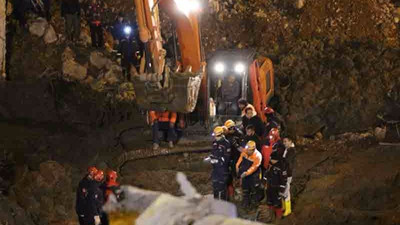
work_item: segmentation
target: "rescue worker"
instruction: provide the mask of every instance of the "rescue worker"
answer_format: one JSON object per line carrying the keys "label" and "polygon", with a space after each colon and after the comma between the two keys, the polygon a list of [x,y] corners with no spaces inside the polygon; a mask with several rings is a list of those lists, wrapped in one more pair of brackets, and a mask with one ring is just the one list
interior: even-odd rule
{"label": "rescue worker", "polygon": [[152,126],[153,146],[153,150],[157,150],[159,148],[160,142],[160,131],[164,132],[162,133],[167,133],[167,137],[166,138],[168,142],[170,148],[174,148],[174,141],[176,141],[177,137],[175,130],[175,125],[177,117],[177,113],[173,112],[166,111],[162,112],[151,111],[149,112],[150,120],[150,125]]}
{"label": "rescue worker", "polygon": [[261,152],[261,153],[263,157],[263,168],[268,170],[270,158],[270,155],[274,149],[278,150],[282,155],[285,148],[282,142],[280,137],[279,130],[276,128],[272,128],[267,137],[265,145],[263,145]]}
{"label": "rescue worker", "polygon": [[80,5],[79,0],[62,0],[61,3],[61,14],[63,18],[64,16],[65,22],[65,31],[67,40],[74,42],[79,40],[80,32]]}
{"label": "rescue worker", "polygon": [[[120,197],[118,191],[120,187],[120,185],[117,181],[117,172],[112,170],[110,171],[108,171],[106,175],[106,181],[101,185],[101,189],[103,192],[104,199],[104,203],[107,202],[110,195],[113,194],[116,196],[116,197],[118,201]],[[101,219],[101,225],[108,225],[108,217],[106,213],[104,212],[102,212]]]}
{"label": "rescue worker", "polygon": [[257,149],[261,149],[261,144],[260,139],[256,133],[255,132],[255,127],[251,124],[246,127],[246,133],[243,139],[242,145],[243,147],[241,148],[243,152],[243,148],[247,143],[249,141],[254,141],[256,144]]}
{"label": "rescue worker", "polygon": [[76,198],[76,203],[75,207],[79,222],[80,225],[90,225],[95,224],[95,220],[101,220],[98,218],[94,218],[100,214],[96,214],[95,205],[91,204],[93,201],[93,191],[96,190],[98,184],[95,182],[95,177],[98,171],[96,167],[92,166],[88,168],[88,172],[86,176],[80,181],[77,189]]}
{"label": "rescue worker", "polygon": [[115,41],[115,44],[118,46],[122,38],[124,38],[124,29],[125,27],[130,25],[129,22],[124,19],[124,14],[121,12],[120,12],[117,17],[117,18],[112,27],[112,35]]}
{"label": "rescue worker", "polygon": [[267,184],[267,204],[274,213],[276,219],[281,219],[283,213],[282,204],[282,200],[283,194],[285,190],[287,182],[287,175],[286,164],[278,150],[277,152],[275,149],[270,156],[270,166],[265,175],[265,179]]}
{"label": "rescue worker", "polygon": [[230,169],[230,164],[231,146],[230,144],[223,134],[223,129],[220,125],[214,128],[213,134],[214,138],[212,151],[210,156],[205,159],[211,163],[213,167],[212,174],[213,192],[215,200],[216,199],[228,201],[227,191],[228,183],[231,176]]}
{"label": "rescue worker", "polygon": [[232,200],[234,197],[233,177],[237,177],[235,166],[240,156],[241,152],[241,145],[240,145],[243,141],[244,134],[241,132],[239,128],[237,128],[235,122],[232,120],[227,120],[224,124],[224,125],[227,129],[226,135],[225,136],[231,145],[231,167],[232,179],[230,183],[228,185],[228,195]]}
{"label": "rescue worker", "polygon": [[246,112],[245,114],[245,109],[249,107],[252,108],[253,112],[253,116],[257,115],[257,113],[254,107],[254,106],[249,103],[248,102],[246,99],[242,98],[238,100],[238,107],[239,107],[241,111],[241,115],[242,117],[245,116]]}
{"label": "rescue worker", "polygon": [[245,110],[245,116],[242,117],[242,121],[243,127],[245,130],[249,124],[253,125],[255,128],[255,133],[259,136],[257,137],[262,138],[264,133],[264,125],[261,119],[256,115],[254,115],[253,108],[251,107],[246,107]]}
{"label": "rescue worker", "polygon": [[275,113],[273,109],[270,107],[266,107],[263,111],[265,116],[267,120],[265,126],[265,133],[268,134],[272,128],[279,128],[279,123],[277,119],[274,114]]}
{"label": "rescue worker", "polygon": [[99,0],[92,0],[88,7],[87,15],[89,20],[92,44],[93,47],[99,48],[103,47],[104,43],[103,36],[103,27],[102,20],[104,9],[104,7]]}
{"label": "rescue worker", "polygon": [[260,167],[262,158],[261,154],[256,148],[256,144],[253,140],[246,143],[245,150],[241,154],[237,163],[236,164],[236,172],[241,179],[243,196],[243,201],[242,203],[244,207],[249,206],[252,202],[256,203],[260,201],[263,196],[257,196],[257,189],[259,189],[261,175],[261,171],[259,167]]}
{"label": "rescue worker", "polygon": [[287,183],[286,188],[283,195],[284,199],[284,212],[283,216],[285,217],[291,214],[291,199],[290,188],[292,180],[293,174],[293,170],[295,162],[295,154],[296,156],[295,150],[295,146],[293,142],[290,138],[284,138],[283,141],[284,147],[285,145],[285,150],[283,154],[283,157],[287,164]]}
{"label": "rescue worker", "polygon": [[240,96],[240,85],[238,81],[236,80],[236,76],[232,74],[232,75],[228,76],[222,83],[221,90],[221,97],[218,102],[218,113],[224,115],[236,115],[238,112],[238,108],[237,101]]}
{"label": "rescue worker", "polygon": [[105,202],[104,195],[102,188],[101,188],[103,184],[104,178],[104,171],[100,170],[98,170],[94,178],[95,182],[96,180],[96,185],[95,185],[93,190],[89,190],[89,196],[91,196],[89,204],[93,207],[94,206],[93,211],[95,214],[94,218],[95,220],[95,225],[104,224],[102,224],[102,221],[104,221],[108,218],[104,217],[106,215],[102,208]]}

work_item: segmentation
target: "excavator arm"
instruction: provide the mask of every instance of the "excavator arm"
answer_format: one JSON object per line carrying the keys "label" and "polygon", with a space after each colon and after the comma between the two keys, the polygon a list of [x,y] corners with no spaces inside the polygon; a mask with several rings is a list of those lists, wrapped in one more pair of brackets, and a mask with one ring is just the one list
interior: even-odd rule
{"label": "excavator arm", "polygon": [[[133,77],[134,86],[137,98],[136,102],[141,109],[161,111],[165,110],[184,113],[188,113],[193,111],[196,105],[200,87],[203,89],[202,93],[206,93],[205,62],[202,61],[199,27],[197,19],[197,13],[193,7],[197,3],[196,0],[135,0],[136,11],[140,40],[144,43],[145,47],[144,57],[142,57],[141,67],[138,75]],[[177,64],[177,68],[171,69],[165,64],[166,51],[162,46],[162,42],[159,13],[159,9],[164,11],[175,21],[181,56],[181,60]]]}

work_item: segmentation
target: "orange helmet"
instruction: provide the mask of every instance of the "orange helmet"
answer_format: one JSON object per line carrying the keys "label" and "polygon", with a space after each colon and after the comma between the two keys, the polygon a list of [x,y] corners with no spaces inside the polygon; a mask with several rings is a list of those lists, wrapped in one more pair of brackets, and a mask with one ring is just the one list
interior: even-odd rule
{"label": "orange helmet", "polygon": [[275,142],[279,140],[280,138],[279,130],[276,128],[272,128],[269,133],[268,137],[271,142]]}
{"label": "orange helmet", "polygon": [[116,181],[118,176],[116,171],[112,170],[110,171],[108,171],[106,176],[106,180],[109,181],[117,182]]}
{"label": "orange helmet", "polygon": [[104,177],[104,172],[102,170],[98,170],[94,177],[95,180],[99,182],[103,181]]}
{"label": "orange helmet", "polygon": [[96,176],[95,175],[98,171],[98,170],[95,166],[92,166],[88,167],[87,171],[90,176],[92,177]]}
{"label": "orange helmet", "polygon": [[266,106],[268,107],[265,107],[264,111],[263,109],[264,114],[268,115],[269,114],[273,114],[274,112],[274,110],[270,107]]}

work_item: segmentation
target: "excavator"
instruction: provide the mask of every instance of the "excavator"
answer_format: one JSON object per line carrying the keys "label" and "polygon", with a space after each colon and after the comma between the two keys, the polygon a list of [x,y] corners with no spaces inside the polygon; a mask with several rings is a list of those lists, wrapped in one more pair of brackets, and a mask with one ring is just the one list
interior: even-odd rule
{"label": "excavator", "polygon": [[[272,61],[265,57],[256,57],[254,51],[246,50],[232,50],[217,52],[211,59],[211,63],[207,68],[201,42],[201,34],[199,24],[199,18],[201,7],[199,0],[135,0],[136,14],[140,39],[144,44],[144,52],[138,73],[132,80],[135,89],[137,106],[144,110],[162,111],[166,110],[185,114],[192,113],[195,109],[199,111],[203,121],[217,121],[222,118],[236,115],[220,114],[213,109],[222,102],[218,102],[214,92],[216,79],[221,79],[225,76],[233,73],[238,76],[241,86],[241,97],[247,99],[253,103],[258,114],[265,120],[262,110],[274,94],[274,77]],[[177,40],[173,48],[181,54],[175,53],[175,65],[172,69],[166,62],[167,53],[163,46],[159,14],[160,10],[166,13],[173,23],[176,31],[172,31]]]}

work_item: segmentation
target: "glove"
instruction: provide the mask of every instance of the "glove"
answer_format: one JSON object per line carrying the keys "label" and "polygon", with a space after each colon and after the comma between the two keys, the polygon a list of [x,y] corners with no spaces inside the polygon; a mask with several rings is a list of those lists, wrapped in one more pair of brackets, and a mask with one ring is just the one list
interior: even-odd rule
{"label": "glove", "polygon": [[96,216],[94,216],[95,225],[100,225],[101,223],[100,216],[98,215]]}
{"label": "glove", "polygon": [[210,162],[211,164],[215,164],[219,162],[218,161],[217,159],[211,159]]}
{"label": "glove", "polygon": [[240,178],[243,178],[247,176],[245,172],[241,174]]}

